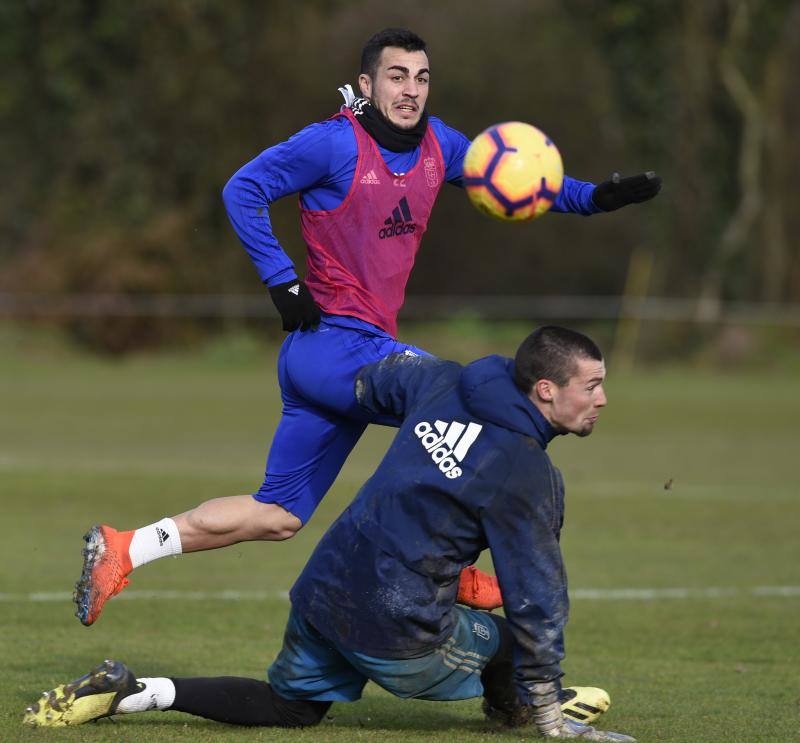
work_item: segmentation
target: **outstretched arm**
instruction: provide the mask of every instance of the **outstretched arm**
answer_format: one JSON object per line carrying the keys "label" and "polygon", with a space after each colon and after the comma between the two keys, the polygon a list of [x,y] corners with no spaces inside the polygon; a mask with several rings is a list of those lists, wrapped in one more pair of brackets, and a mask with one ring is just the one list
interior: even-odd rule
{"label": "outstretched arm", "polygon": [[[550,210],[554,212],[580,214],[586,216],[602,212],[612,211],[633,203],[639,203],[654,198],[660,190],[662,180],[653,171],[622,179],[617,172],[608,180],[596,185],[591,182],[577,180],[568,175],[564,176],[562,187]],[[446,180],[453,185],[463,188],[463,160],[471,142],[464,134],[446,125],[438,119],[434,119],[436,133],[439,138],[446,167]]]}
{"label": "outstretched arm", "polygon": [[421,398],[435,393],[440,383],[448,384],[452,375],[460,373],[461,368],[458,364],[429,356],[420,356],[403,353],[394,353],[377,362],[363,367],[357,374],[354,391],[358,403],[365,409],[373,414],[393,417],[399,420],[404,419]]}

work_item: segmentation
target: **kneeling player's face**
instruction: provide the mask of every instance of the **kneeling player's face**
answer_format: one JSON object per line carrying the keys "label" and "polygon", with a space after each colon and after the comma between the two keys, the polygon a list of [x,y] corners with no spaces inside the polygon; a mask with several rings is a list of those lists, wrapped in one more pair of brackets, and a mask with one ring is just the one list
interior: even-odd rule
{"label": "kneeling player's face", "polygon": [[599,414],[600,409],[608,403],[603,386],[606,372],[604,362],[583,358],[577,360],[577,371],[564,386],[552,385],[551,390],[552,398],[550,412],[550,423],[561,433],[571,433],[581,436],[588,436],[592,431]]}
{"label": "kneeling player's face", "polygon": [[393,47],[384,47],[374,77],[363,74],[359,76],[359,82],[363,93],[371,102],[390,122],[403,129],[412,129],[419,121],[428,98],[429,78],[428,60],[426,52],[421,51],[409,52],[401,48]]}

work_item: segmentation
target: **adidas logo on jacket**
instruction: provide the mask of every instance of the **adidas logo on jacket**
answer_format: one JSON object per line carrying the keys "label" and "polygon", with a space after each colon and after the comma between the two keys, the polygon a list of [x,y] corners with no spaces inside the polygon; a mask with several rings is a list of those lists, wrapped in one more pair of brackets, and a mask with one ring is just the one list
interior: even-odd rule
{"label": "adidas logo on jacket", "polygon": [[437,419],[433,425],[423,421],[415,426],[414,431],[425,449],[431,454],[431,458],[448,479],[458,478],[463,472],[458,464],[463,461],[469,449],[475,441],[482,429],[481,425],[471,422],[467,425],[454,421],[447,423]]}

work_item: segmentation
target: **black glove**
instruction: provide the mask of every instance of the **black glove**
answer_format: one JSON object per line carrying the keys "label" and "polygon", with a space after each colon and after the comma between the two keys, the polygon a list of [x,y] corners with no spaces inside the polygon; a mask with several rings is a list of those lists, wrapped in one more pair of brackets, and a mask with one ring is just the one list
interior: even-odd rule
{"label": "black glove", "polygon": [[611,178],[597,185],[592,193],[592,202],[600,209],[607,212],[613,211],[632,203],[639,203],[654,198],[660,190],[662,181],[652,170],[632,177],[621,178],[619,173],[614,173]]}
{"label": "black glove", "polygon": [[304,283],[300,279],[295,280],[269,287],[271,297],[282,319],[282,330],[287,331],[293,331],[299,328],[303,330],[316,327],[320,322],[320,310]]}

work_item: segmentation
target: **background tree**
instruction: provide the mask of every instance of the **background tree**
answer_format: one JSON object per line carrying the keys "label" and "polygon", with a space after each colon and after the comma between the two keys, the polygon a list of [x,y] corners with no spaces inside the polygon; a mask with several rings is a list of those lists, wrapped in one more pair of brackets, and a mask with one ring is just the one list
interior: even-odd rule
{"label": "background tree", "polygon": [[[256,275],[227,222],[219,192],[238,167],[268,146],[339,109],[338,85],[356,81],[361,45],[377,28],[401,24],[416,29],[429,42],[433,80],[430,111],[471,136],[497,121],[525,119],[554,137],[570,175],[598,182],[618,171],[658,170],[666,179],[663,193],[653,204],[587,220],[555,214],[523,227],[490,222],[469,207],[460,190],[444,188],[408,290],[418,294],[621,294],[633,250],[645,251],[655,258],[650,293],[689,298],[704,296],[710,315],[725,300],[800,301],[800,252],[796,243],[798,184],[790,165],[798,160],[799,99],[792,70],[800,69],[800,0],[649,0],[502,0],[479,8],[453,0],[397,4],[382,0],[280,2],[195,0],[72,0],[0,4],[0,164],[6,175],[0,187],[0,291],[95,293],[259,293]],[[88,342],[110,347],[159,341],[164,326],[130,318],[119,323],[80,323],[76,329]],[[295,199],[285,199],[270,210],[277,235],[302,272],[304,261]]]}

